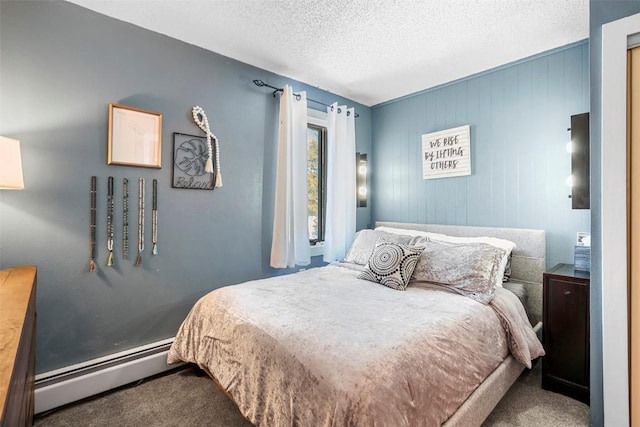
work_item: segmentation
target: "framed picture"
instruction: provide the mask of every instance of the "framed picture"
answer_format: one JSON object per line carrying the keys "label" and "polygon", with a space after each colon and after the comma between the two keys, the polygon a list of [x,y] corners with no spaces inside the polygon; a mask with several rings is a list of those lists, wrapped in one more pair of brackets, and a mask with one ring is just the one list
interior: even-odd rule
{"label": "framed picture", "polygon": [[133,107],[110,103],[109,108],[108,149],[107,163],[111,164],[142,167],[161,168],[162,124],[162,114]]}
{"label": "framed picture", "polygon": [[205,167],[208,156],[208,149],[206,137],[197,136],[179,133],[174,133],[174,143],[173,150],[174,154],[173,167],[173,178],[172,187],[184,189],[213,190],[215,182],[215,175],[212,173],[205,172]]}
{"label": "framed picture", "polygon": [[577,232],[577,237],[576,246],[583,246],[590,247],[590,233],[588,232]]}

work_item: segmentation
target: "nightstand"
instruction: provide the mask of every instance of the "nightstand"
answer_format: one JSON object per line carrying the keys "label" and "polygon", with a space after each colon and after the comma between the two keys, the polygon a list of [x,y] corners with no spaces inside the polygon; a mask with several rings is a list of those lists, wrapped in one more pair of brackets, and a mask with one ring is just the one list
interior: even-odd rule
{"label": "nightstand", "polygon": [[572,264],[559,264],[543,273],[543,342],[546,354],[542,362],[542,388],[563,394],[583,402],[589,404],[589,299],[590,272],[575,271]]}

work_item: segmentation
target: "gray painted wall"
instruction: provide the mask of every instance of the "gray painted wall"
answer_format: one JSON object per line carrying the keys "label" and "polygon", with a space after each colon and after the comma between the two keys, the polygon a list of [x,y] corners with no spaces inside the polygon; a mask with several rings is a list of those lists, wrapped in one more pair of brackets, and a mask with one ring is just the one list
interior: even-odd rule
{"label": "gray painted wall", "polygon": [[[373,126],[373,153],[372,176],[373,219],[448,224],[516,227],[543,229],[547,231],[547,264],[551,266],[559,262],[573,263],[573,250],[577,232],[590,230],[590,210],[572,210],[566,179],[571,173],[570,156],[565,147],[570,138],[570,115],[589,111],[588,43],[584,41],[565,48],[531,58],[372,108]],[[467,125],[471,125],[471,146],[472,172],[471,176],[426,180],[422,179],[421,134]]]}
{"label": "gray painted wall", "polygon": [[[2,2],[0,21],[0,134],[21,140],[26,190],[0,193],[0,268],[26,264],[38,265],[38,289],[37,372],[51,370],[173,336],[190,307],[201,296],[217,287],[282,273],[269,267],[276,155],[278,98],[250,83],[258,78],[278,87],[290,82],[296,90],[307,90],[309,97],[329,104],[337,100],[355,106],[360,116],[356,121],[357,150],[371,152],[371,116],[369,108],[199,48],[63,2]],[[107,256],[105,237],[107,176],[116,177],[116,237],[121,231],[121,178],[129,177],[132,200],[135,204],[137,177],[147,178],[147,207],[151,205],[151,179],[159,179],[159,256],[151,257],[150,220],[147,216],[147,237],[142,269],[134,266],[137,230],[135,208],[130,218],[131,254],[128,260],[121,259],[120,239],[116,240],[116,267],[105,268]],[[116,102],[163,113],[162,170],[106,165],[108,102]],[[173,132],[200,134],[189,113],[195,104],[203,107],[220,142],[224,187],[213,191],[171,189]],[[89,273],[89,191],[91,175],[98,175],[97,273]],[[370,209],[358,208],[358,229],[370,224]]]}
{"label": "gray painted wall", "polygon": [[591,222],[592,244],[591,305],[590,317],[591,333],[591,377],[590,381],[591,403],[591,414],[590,425],[595,426],[604,425],[603,412],[602,366],[602,293],[601,232],[602,228],[601,213],[601,159],[602,147],[601,134],[602,42],[602,25],[624,17],[640,13],[640,1],[590,1],[590,66],[591,88],[591,125],[590,129],[591,153],[591,205],[592,209]]}

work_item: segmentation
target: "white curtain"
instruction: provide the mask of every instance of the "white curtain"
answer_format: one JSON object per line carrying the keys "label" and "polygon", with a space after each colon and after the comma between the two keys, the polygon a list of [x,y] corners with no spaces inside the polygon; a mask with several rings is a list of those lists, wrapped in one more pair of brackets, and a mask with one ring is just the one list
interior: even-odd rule
{"label": "white curtain", "polygon": [[307,101],[305,92],[294,95],[290,86],[286,85],[283,90],[280,101],[277,168],[273,232],[270,266],[277,268],[293,267],[297,265],[308,265],[310,261],[310,255],[308,231],[307,176]]}
{"label": "white curtain", "polygon": [[355,130],[355,113],[353,108],[348,109],[344,106],[339,106],[335,103],[327,109],[327,171],[325,240],[324,245],[324,262],[333,262],[344,257],[353,240],[356,228],[356,189]]}

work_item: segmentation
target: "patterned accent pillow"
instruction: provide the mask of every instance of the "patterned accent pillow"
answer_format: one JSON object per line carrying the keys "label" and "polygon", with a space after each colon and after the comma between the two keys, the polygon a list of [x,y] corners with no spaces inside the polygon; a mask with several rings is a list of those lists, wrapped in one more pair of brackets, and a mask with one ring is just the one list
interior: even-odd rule
{"label": "patterned accent pillow", "polygon": [[405,291],[419,258],[425,248],[387,242],[380,242],[375,245],[374,251],[365,266],[363,271],[358,275],[358,278],[380,283],[392,289]]}
{"label": "patterned accent pillow", "polygon": [[505,250],[496,247],[485,243],[463,243],[459,244],[426,240],[421,240],[416,246],[425,248],[414,271],[410,282],[425,282],[443,285],[450,289],[484,304],[488,304],[493,298],[495,294],[495,284],[497,279],[501,280],[502,272],[500,265],[504,256]]}
{"label": "patterned accent pillow", "polygon": [[345,261],[357,264],[364,265],[367,263],[372,254],[375,247],[378,242],[388,242],[402,244],[409,244],[412,239],[411,236],[395,234],[382,231],[367,229],[363,229],[357,233],[349,251],[345,257]]}

